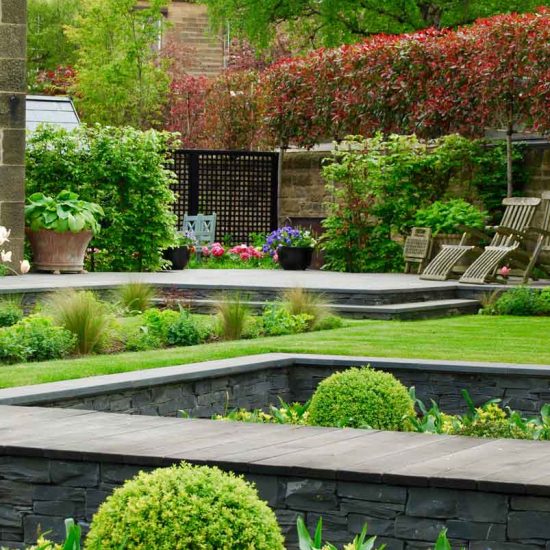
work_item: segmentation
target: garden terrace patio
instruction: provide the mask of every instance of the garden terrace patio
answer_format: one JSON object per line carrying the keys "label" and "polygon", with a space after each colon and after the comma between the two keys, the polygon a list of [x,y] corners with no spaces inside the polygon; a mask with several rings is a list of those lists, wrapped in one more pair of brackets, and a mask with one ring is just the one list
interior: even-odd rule
{"label": "garden terrace patio", "polygon": [[[27,303],[33,303],[40,295],[57,290],[70,288],[103,291],[112,290],[131,281],[138,281],[150,284],[159,289],[165,300],[179,300],[196,311],[211,310],[213,304],[223,292],[238,292],[257,308],[267,300],[274,300],[283,289],[298,287],[324,295],[333,306],[336,312],[349,317],[380,319],[403,319],[436,317],[464,313],[476,313],[482,295],[498,288],[506,289],[514,286],[513,280],[510,285],[467,285],[452,281],[423,281],[417,275],[389,273],[341,273],[310,270],[306,271],[205,269],[193,269],[155,273],[91,273],[76,275],[31,274],[20,278],[3,278],[0,283],[0,294],[23,294]],[[533,286],[540,287],[550,285],[550,281],[538,281]]]}
{"label": "garden terrace patio", "polygon": [[[132,409],[145,390],[155,393],[160,402],[151,406],[170,405],[170,414],[190,400],[224,409],[225,392],[241,391],[250,405],[277,395],[303,395],[332,370],[369,362],[398,376],[415,371],[419,377],[460,373],[482,388],[492,376],[498,378],[503,389],[509,381],[510,390],[529,387],[549,392],[550,368],[542,366],[474,364],[307,356],[274,355],[267,357],[246,358],[4,390],[0,391],[0,504],[0,544],[33,542],[38,526],[61,538],[64,518],[69,514],[86,526],[100,503],[118,486],[138,472],[187,460],[237,472],[256,483],[260,494],[276,512],[286,536],[288,549],[297,548],[294,526],[298,514],[305,515],[310,528],[323,515],[326,536],[336,543],[347,542],[368,520],[369,530],[392,550],[429,547],[445,526],[451,539],[472,549],[513,548],[530,550],[547,548],[550,501],[550,470],[547,443],[379,431],[280,425],[266,425],[146,416],[161,412]],[[107,403],[109,392],[119,406],[110,409],[137,415],[92,411],[94,399]],[[460,382],[446,380],[443,391],[456,391]],[[432,376],[425,388],[435,387],[443,382]],[[123,395],[125,389],[139,398],[135,403]],[[289,375],[296,377],[292,386],[286,386]],[[496,386],[484,389],[495,394]]]}

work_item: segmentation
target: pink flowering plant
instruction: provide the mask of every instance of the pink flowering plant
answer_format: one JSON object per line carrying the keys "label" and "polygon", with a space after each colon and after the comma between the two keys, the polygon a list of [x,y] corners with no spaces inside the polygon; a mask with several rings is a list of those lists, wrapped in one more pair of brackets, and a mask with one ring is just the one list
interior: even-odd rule
{"label": "pink flowering plant", "polygon": [[273,267],[273,261],[269,255],[265,255],[260,246],[255,246],[244,243],[234,246],[215,242],[208,246],[203,246],[201,250],[201,260],[196,263],[192,259],[192,267],[211,268],[226,268],[230,269],[253,268],[268,268]]}
{"label": "pink flowering plant", "polygon": [[[10,272],[14,274],[19,274],[10,264],[12,264],[12,260],[13,252],[3,247],[8,242],[12,231],[3,226],[0,226],[0,277]],[[20,261],[19,272],[23,274],[27,273],[30,269],[30,263],[26,260]]]}

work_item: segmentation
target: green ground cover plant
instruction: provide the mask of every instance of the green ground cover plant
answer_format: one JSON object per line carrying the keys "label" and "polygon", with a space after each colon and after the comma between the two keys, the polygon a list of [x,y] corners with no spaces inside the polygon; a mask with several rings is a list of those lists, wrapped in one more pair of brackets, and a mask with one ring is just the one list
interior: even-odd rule
{"label": "green ground cover plant", "polygon": [[5,300],[0,303],[0,324],[0,341],[4,346],[0,353],[0,364],[55,359],[70,356],[97,354],[113,354],[125,351],[136,352],[181,346],[195,346],[203,343],[258,338],[265,335],[295,334],[316,330],[330,329],[341,325],[342,319],[331,314],[321,318],[320,302],[317,302],[319,321],[316,325],[314,316],[306,313],[291,314],[287,309],[288,303],[281,300],[265,304],[263,311],[254,315],[245,299],[237,294],[220,295],[212,315],[195,315],[177,302],[165,304],[161,308],[153,307],[152,298],[155,289],[147,285],[132,283],[109,295],[115,298],[114,303],[102,300],[93,291],[58,291],[36,306],[36,312],[26,319],[19,304]]}
{"label": "green ground cover plant", "polygon": [[510,290],[499,290],[495,291],[486,297],[482,309],[480,313],[486,315],[503,315],[526,316],[550,316],[550,288],[537,289],[526,287],[518,287]]}
{"label": "green ground cover plant", "polygon": [[15,324],[20,321],[23,317],[23,310],[20,303],[16,300],[9,299],[3,298],[5,299],[0,299],[0,327],[6,327],[11,326]]}
{"label": "green ground cover plant", "polygon": [[0,367],[0,387],[10,387],[169,366],[272,352],[301,353],[322,353],[338,355],[393,357],[471,361],[500,361],[510,363],[550,364],[550,351],[547,340],[550,329],[550,317],[462,316],[453,318],[409,322],[393,321],[362,321],[344,320],[342,328],[331,330],[276,337],[263,337],[252,340],[229,341],[132,353],[87,356],[65,360]]}

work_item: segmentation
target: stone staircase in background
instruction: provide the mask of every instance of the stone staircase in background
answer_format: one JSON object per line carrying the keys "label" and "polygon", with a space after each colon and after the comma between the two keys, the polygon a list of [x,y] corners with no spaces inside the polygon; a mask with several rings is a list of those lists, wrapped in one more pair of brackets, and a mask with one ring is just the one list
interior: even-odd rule
{"label": "stone staircase in background", "polygon": [[224,65],[224,44],[223,37],[214,35],[210,28],[206,7],[204,5],[173,1],[168,8],[168,20],[171,26],[169,36],[190,49],[191,59],[190,74],[212,77],[220,73]]}

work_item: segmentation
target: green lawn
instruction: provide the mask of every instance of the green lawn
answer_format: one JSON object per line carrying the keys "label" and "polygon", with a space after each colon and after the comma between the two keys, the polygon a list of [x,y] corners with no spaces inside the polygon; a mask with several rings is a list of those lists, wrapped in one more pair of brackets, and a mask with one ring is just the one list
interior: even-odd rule
{"label": "green lawn", "polygon": [[291,352],[435,359],[550,364],[550,318],[464,316],[444,319],[410,322],[388,321],[356,321],[341,329],[288,336],[207,344],[190,347],[100,356],[88,356],[83,358],[8,366],[0,367],[0,388],[78,378],[95,375],[106,374],[269,352]]}

